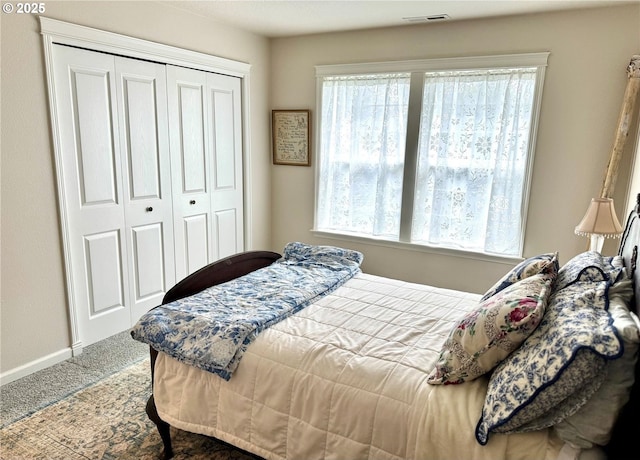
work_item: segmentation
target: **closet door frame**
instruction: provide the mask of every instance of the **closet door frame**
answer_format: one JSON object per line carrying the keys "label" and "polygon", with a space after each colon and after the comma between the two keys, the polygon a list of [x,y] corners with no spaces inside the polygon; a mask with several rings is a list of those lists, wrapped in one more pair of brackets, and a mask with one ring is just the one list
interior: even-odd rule
{"label": "closet door frame", "polygon": [[[250,64],[149,41],[40,16],[41,33],[43,37],[44,53],[49,98],[50,114],[58,190],[63,192],[65,180],[62,165],[62,153],[56,103],[53,57],[53,44],[61,44],[133,58],[142,59],[237,77],[241,79],[242,103],[242,119],[244,210],[244,245],[246,249],[252,248],[251,236],[251,200],[250,137],[250,100],[249,96],[250,82]],[[70,324],[72,356],[82,353],[83,345],[80,335],[72,275],[72,264],[65,197],[61,196],[58,200],[61,225]]]}

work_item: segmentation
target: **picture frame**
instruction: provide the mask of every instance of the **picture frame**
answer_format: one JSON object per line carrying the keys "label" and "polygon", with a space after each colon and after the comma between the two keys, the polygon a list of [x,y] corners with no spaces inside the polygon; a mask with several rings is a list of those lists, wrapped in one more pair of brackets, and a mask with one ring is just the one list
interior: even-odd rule
{"label": "picture frame", "polygon": [[298,109],[294,110],[272,110],[272,140],[273,164],[282,165],[311,166],[310,141],[310,125],[311,121],[310,110],[304,109]]}

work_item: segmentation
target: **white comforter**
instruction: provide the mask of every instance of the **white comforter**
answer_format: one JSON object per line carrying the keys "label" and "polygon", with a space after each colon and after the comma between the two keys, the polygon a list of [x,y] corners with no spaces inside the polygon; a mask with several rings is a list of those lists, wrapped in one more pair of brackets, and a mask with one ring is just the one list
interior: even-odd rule
{"label": "white comforter", "polygon": [[181,363],[160,352],[156,363],[154,397],[160,417],[176,428],[216,437],[267,459],[311,460],[316,459],[488,459],[555,459],[563,446],[548,430],[509,436],[493,434],[485,447],[477,443],[473,434],[482,408],[487,382],[485,378],[455,386],[431,386],[426,380],[453,322],[478,302],[479,295],[413,284],[361,273],[333,293],[263,332],[247,350],[235,374],[228,382],[215,375]]}

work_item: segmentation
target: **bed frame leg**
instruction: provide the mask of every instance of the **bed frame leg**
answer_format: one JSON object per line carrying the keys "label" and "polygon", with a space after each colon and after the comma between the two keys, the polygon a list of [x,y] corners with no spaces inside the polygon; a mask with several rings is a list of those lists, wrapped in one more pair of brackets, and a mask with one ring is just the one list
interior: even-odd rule
{"label": "bed frame leg", "polygon": [[152,393],[146,405],[146,412],[150,420],[155,423],[162,440],[164,448],[164,454],[162,457],[163,460],[168,460],[173,458],[173,452],[171,442],[170,429],[170,425],[161,419],[158,415],[153,395]]}

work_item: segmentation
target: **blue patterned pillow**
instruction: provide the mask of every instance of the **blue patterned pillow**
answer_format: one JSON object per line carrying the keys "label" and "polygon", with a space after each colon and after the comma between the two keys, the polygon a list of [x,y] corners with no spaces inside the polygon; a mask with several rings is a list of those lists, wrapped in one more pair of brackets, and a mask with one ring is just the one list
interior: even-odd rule
{"label": "blue patterned pillow", "polygon": [[553,277],[557,275],[559,268],[557,253],[551,253],[543,254],[528,258],[518,264],[506,274],[487,291],[481,299],[481,302],[496,294],[511,285],[523,279],[540,273],[547,274]]}
{"label": "blue patterned pillow", "polygon": [[607,362],[607,375],[600,388],[579,411],[553,426],[560,438],[574,446],[587,449],[595,445],[606,446],[610,440],[616,420],[620,412],[629,399],[631,390],[635,379],[634,374],[640,343],[640,321],[636,315],[628,309],[633,295],[633,280],[625,275],[622,280],[609,288],[609,311],[613,319],[613,325],[618,332],[623,343],[624,351],[620,358]]}
{"label": "blue patterned pillow", "polygon": [[594,282],[577,281],[561,290],[555,290],[549,300],[545,316],[539,326],[523,344],[496,367],[490,379],[481,417],[476,428],[476,438],[481,445],[487,444],[490,432],[509,433],[542,429],[560,421],[578,410],[598,389],[605,377],[606,360],[619,357],[623,351],[620,341],[607,309],[607,299],[608,281]]}
{"label": "blue patterned pillow", "polygon": [[577,255],[560,268],[556,282],[555,290],[562,289],[572,283],[579,281],[594,281],[594,282],[610,280],[612,283],[620,279],[622,275],[624,264],[621,256],[603,256],[599,253],[594,251],[589,251]]}
{"label": "blue patterned pillow", "polygon": [[285,247],[283,251],[283,260],[288,261],[303,262],[320,263],[329,265],[345,263],[353,263],[360,265],[363,260],[363,254],[358,251],[331,246],[314,245],[298,242],[290,242]]}

